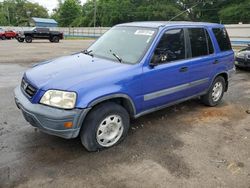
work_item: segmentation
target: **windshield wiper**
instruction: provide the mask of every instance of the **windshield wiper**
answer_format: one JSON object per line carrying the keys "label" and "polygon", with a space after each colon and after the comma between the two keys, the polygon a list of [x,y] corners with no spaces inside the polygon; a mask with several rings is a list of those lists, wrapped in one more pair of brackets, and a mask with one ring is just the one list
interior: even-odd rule
{"label": "windshield wiper", "polygon": [[122,63],[122,59],[110,49],[111,54],[121,63]]}
{"label": "windshield wiper", "polygon": [[82,50],[84,51],[81,51],[81,53],[88,55],[92,57],[94,57],[93,52],[92,54],[93,50],[88,50],[90,51],[86,50]]}

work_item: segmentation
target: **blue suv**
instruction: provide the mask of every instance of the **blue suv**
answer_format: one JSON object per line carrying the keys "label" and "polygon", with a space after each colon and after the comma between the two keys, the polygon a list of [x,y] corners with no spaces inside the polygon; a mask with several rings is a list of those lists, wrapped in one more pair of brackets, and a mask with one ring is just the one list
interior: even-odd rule
{"label": "blue suv", "polygon": [[115,145],[122,141],[128,133],[131,118],[137,118],[143,115],[199,96],[206,106],[216,106],[221,102],[224,92],[228,90],[229,80],[234,70],[234,53],[231,47],[230,41],[224,26],[219,24],[184,22],[134,22],[115,26],[107,32],[86,50],[75,54],[43,62],[26,71],[19,86],[15,90],[15,100],[17,105],[21,110],[25,119],[34,127],[38,127],[41,131],[68,139],[80,136],[82,143],[88,151],[95,151]]}

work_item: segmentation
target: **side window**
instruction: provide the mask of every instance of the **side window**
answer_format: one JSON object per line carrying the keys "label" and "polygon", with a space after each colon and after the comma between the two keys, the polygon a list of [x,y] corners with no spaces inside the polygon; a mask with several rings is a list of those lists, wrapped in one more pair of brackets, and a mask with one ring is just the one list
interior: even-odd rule
{"label": "side window", "polygon": [[208,47],[207,38],[205,31],[203,28],[190,28],[188,30],[190,41],[192,56],[193,57],[198,57],[208,55],[208,51],[209,51]]}
{"label": "side window", "polygon": [[153,61],[157,61],[157,57],[158,58],[158,62],[163,63],[174,61],[178,60],[185,59],[185,45],[184,30],[182,29],[175,29],[165,32],[157,46],[154,53]]}
{"label": "side window", "polygon": [[227,51],[232,49],[229,37],[225,29],[226,28],[215,28],[214,27],[213,32],[216,38],[221,51]]}
{"label": "side window", "polygon": [[208,30],[205,30],[207,39],[208,47],[208,54],[213,54],[214,53],[214,49],[211,38],[210,37],[208,32],[206,31]]}

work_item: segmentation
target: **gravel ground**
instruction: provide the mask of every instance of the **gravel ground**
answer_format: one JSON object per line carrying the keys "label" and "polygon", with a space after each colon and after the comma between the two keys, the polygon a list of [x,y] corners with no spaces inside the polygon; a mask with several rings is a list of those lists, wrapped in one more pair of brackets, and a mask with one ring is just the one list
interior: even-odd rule
{"label": "gravel ground", "polygon": [[211,108],[203,106],[198,100],[193,100],[153,113],[132,121],[132,125],[126,140],[117,146],[101,152],[89,153],[82,147],[79,139],[66,140],[45,134],[30,126],[23,118],[20,111],[16,108],[13,98],[13,89],[20,81],[23,72],[34,63],[51,58],[72,53],[86,48],[92,41],[63,41],[58,44],[52,44],[48,42],[37,42],[30,44],[13,41],[0,41],[0,187],[20,187],[24,188],[43,187],[141,187],[201,187],[250,188],[250,116],[247,112],[250,108],[250,71],[238,71],[231,82],[229,92],[225,96],[222,104],[217,107]]}

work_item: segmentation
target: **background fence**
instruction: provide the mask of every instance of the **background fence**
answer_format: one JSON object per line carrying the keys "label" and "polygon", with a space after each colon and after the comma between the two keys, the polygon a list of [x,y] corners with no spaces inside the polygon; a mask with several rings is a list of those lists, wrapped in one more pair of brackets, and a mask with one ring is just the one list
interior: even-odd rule
{"label": "background fence", "polygon": [[[99,37],[108,30],[111,28],[107,27],[99,27],[95,28],[91,27],[73,27],[75,28],[69,27],[57,27],[55,28],[50,28],[51,30],[63,32],[65,37],[68,38],[97,38]],[[235,24],[233,25],[225,25],[225,27],[226,27],[233,45],[242,46],[249,44],[250,44],[250,24]],[[29,30],[32,28],[30,27],[1,27],[0,25],[0,29],[1,28],[8,30],[13,30],[20,31]]]}

